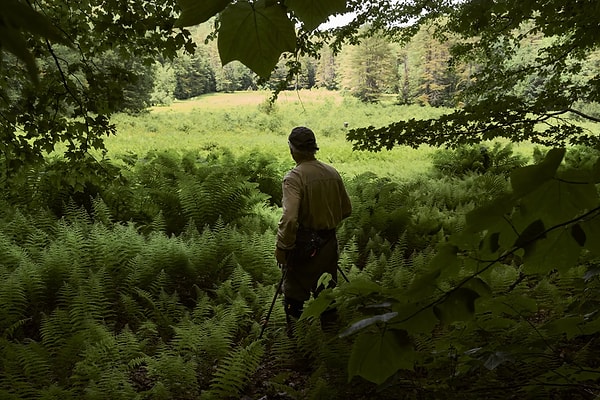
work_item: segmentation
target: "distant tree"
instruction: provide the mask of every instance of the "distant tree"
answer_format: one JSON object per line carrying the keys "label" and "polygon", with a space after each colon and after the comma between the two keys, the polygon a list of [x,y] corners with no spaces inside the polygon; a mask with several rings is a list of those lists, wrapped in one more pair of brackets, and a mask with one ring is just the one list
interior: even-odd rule
{"label": "distant tree", "polygon": [[398,73],[399,79],[398,102],[401,104],[412,104],[414,101],[413,93],[415,84],[412,81],[414,71],[412,69],[414,68],[410,59],[408,51],[403,50],[399,53],[398,58]]}
{"label": "distant tree", "polygon": [[174,93],[177,82],[174,69],[171,62],[167,61],[168,62],[156,62],[153,67],[154,73],[154,86],[150,98],[151,105],[170,105],[174,99]]}
{"label": "distant tree", "polygon": [[174,92],[175,99],[185,99],[216,91],[216,83],[215,72],[212,68],[206,49],[203,47],[198,47],[193,55],[182,54],[174,60],[173,65],[175,71],[176,85]]}
{"label": "distant tree", "polygon": [[223,66],[217,66],[215,70],[216,88],[217,92],[231,92],[239,90],[250,90],[256,88],[255,75],[252,71],[242,64],[238,62],[233,62]]}
{"label": "distant tree", "polygon": [[339,84],[338,67],[336,57],[330,47],[326,46],[321,50],[320,55],[315,73],[315,86],[333,90],[338,89]]}
{"label": "distant tree", "polygon": [[380,94],[393,92],[397,85],[398,78],[396,61],[390,44],[386,39],[379,37],[367,37],[361,40],[360,44],[353,46],[349,49],[349,56],[346,60],[347,64],[343,69],[343,87],[347,88],[353,95],[367,102],[372,101],[376,101]]}
{"label": "distant tree", "polygon": [[317,61],[310,57],[303,57],[299,60],[302,67],[297,75],[294,87],[298,89],[309,89],[315,86],[316,81]]}
{"label": "distant tree", "polygon": [[422,30],[413,40],[421,50],[421,72],[419,77],[419,86],[418,101],[423,104],[434,106],[448,105],[453,94],[451,83],[452,79],[451,72],[448,68],[448,62],[450,58],[449,50],[447,44],[443,44],[434,38],[426,31]]}
{"label": "distant tree", "polygon": [[99,99],[106,95],[105,100],[110,108],[117,112],[137,113],[146,109],[150,104],[149,100],[154,86],[154,73],[152,65],[143,63],[136,59],[122,59],[119,55],[112,51],[108,51],[97,58],[95,65],[99,71],[104,71],[104,74],[99,74],[93,79],[116,80],[122,83],[122,88],[119,90],[98,94]]}

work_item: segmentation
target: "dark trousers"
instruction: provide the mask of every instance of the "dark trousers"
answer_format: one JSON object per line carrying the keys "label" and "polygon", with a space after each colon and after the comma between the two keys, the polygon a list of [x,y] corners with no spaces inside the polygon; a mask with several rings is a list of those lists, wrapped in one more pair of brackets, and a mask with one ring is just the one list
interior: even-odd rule
{"label": "dark trousers", "polygon": [[284,296],[286,315],[298,319],[302,311],[304,302],[309,299],[312,294],[315,298],[324,288],[323,285],[318,286],[318,281],[322,274],[327,273],[331,274],[332,278],[327,287],[334,287],[337,283],[337,268],[339,255],[337,238],[334,233],[323,245],[319,250],[314,257],[300,261],[294,257],[294,252],[291,252],[288,258],[286,267],[287,269],[282,288]]}

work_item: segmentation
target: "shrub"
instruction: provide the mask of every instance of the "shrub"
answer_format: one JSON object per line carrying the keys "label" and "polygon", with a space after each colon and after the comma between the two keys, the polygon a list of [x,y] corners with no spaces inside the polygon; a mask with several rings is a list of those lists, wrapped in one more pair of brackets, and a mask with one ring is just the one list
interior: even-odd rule
{"label": "shrub", "polygon": [[459,177],[471,172],[483,174],[489,172],[495,174],[507,175],[514,169],[524,165],[527,161],[526,157],[513,153],[512,144],[507,144],[503,146],[499,143],[495,143],[491,148],[484,145],[467,145],[461,146],[456,149],[440,149],[433,154],[433,166],[440,174]]}

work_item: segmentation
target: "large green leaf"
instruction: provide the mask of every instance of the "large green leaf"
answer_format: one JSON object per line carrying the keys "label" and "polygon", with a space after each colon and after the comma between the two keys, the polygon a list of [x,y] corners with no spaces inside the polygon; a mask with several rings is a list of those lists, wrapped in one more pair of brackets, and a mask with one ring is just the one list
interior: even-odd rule
{"label": "large green leaf", "polygon": [[438,246],[436,255],[432,259],[429,264],[428,269],[431,270],[440,271],[440,278],[451,277],[458,275],[461,265],[460,261],[457,254],[459,249],[455,246],[447,243],[443,243]]}
{"label": "large green leaf", "polygon": [[534,245],[535,241],[539,240],[545,237],[545,231],[546,229],[542,220],[539,219],[534,221],[530,224],[523,230],[515,241],[514,246],[518,248],[523,248],[527,251]]}
{"label": "large green leaf", "polygon": [[581,223],[581,226],[585,233],[586,237],[585,248],[597,256],[600,256],[600,217],[596,217],[589,220],[587,220]]}
{"label": "large green leaf", "polygon": [[559,337],[566,336],[567,340],[570,340],[574,337],[582,334],[581,325],[585,323],[584,316],[567,316],[565,317],[550,321],[543,325],[542,329],[546,331],[550,335],[555,337]]}
{"label": "large green leaf", "polygon": [[555,179],[552,179],[539,186],[536,190],[523,197],[520,209],[522,216],[542,219],[547,227],[566,222],[597,206],[598,204],[598,194],[594,185],[585,183],[570,183]]}
{"label": "large green leaf", "polygon": [[501,222],[505,220],[505,216],[511,213],[514,206],[514,201],[510,195],[506,195],[497,198],[485,205],[474,209],[466,214],[466,234],[468,235],[474,232],[478,232],[489,229]]}
{"label": "large green leaf", "polygon": [[175,24],[175,27],[184,27],[196,25],[204,22],[224,10],[231,1],[232,0],[177,0],[178,4],[182,11],[181,14]]}
{"label": "large green leaf", "polygon": [[571,227],[562,227],[548,233],[545,237],[536,241],[535,245],[527,248],[524,259],[524,271],[527,273],[545,273],[553,269],[562,270],[571,267],[577,263],[581,249],[581,247],[572,234]]}
{"label": "large green leaf", "polygon": [[471,289],[462,287],[456,290],[448,295],[448,296],[442,303],[435,306],[434,308],[434,312],[441,322],[445,324],[449,324],[455,321],[465,321],[473,318],[475,311],[475,300],[480,297],[479,293]]}
{"label": "large green leaf", "polygon": [[433,308],[429,306],[425,307],[420,303],[412,303],[408,304],[404,303],[393,306],[393,310],[399,314],[396,319],[402,322],[391,322],[395,328],[400,328],[405,330],[410,334],[418,334],[423,333],[429,335],[438,324],[438,319],[433,312]]}
{"label": "large green leaf", "polygon": [[432,295],[437,292],[438,288],[437,280],[441,274],[441,268],[437,267],[433,267],[422,271],[418,271],[415,277],[408,288],[406,292],[409,295],[419,296],[420,298],[424,298],[428,296]]}
{"label": "large green leaf", "polygon": [[550,150],[543,161],[536,165],[528,166],[516,169],[511,174],[511,183],[514,193],[519,197],[531,192],[547,181],[551,179],[555,176],[557,170],[561,163],[565,153],[565,149],[562,148]]}
{"label": "large green leaf", "polygon": [[308,302],[304,309],[300,319],[309,319],[318,318],[324,311],[328,309],[330,305],[334,302],[335,296],[333,293],[333,289],[325,289],[320,293],[318,297]]}
{"label": "large green leaf", "polygon": [[22,33],[27,32],[58,43],[69,45],[65,37],[51,23],[45,16],[35,10],[24,2],[16,0],[3,0],[2,8],[0,6],[0,48],[10,52],[23,62],[26,66],[31,78],[34,82],[38,82],[38,76],[37,65],[34,57],[29,50],[29,45],[26,41],[26,36]]}
{"label": "large green leaf", "polygon": [[239,61],[263,78],[268,78],[276,65],[282,53],[295,51],[296,37],[293,23],[288,17],[284,8],[278,4],[266,5],[263,0],[253,4],[246,1],[241,1],[227,7],[222,13],[218,35],[218,47],[221,60],[223,65],[235,60]]}
{"label": "large green leaf", "polygon": [[339,335],[341,338],[349,336],[374,324],[382,322],[386,323],[397,316],[399,314],[396,312],[388,312],[388,313],[376,315],[374,316],[362,319],[354,323],[346,329]]}
{"label": "large green leaf", "polygon": [[346,0],[288,0],[286,4],[304,24],[304,28],[309,31],[315,29],[322,23],[326,22],[330,15],[346,12]]}
{"label": "large green leaf", "polygon": [[360,335],[354,343],[348,366],[348,372],[349,380],[358,375],[376,384],[382,384],[399,369],[412,369],[414,365],[414,361],[415,357],[413,348],[406,332],[389,329],[382,333],[380,332]]}
{"label": "large green leaf", "polygon": [[494,299],[497,301],[490,303],[494,307],[490,307],[490,311],[496,314],[512,316],[526,316],[538,311],[538,306],[536,300],[524,294],[512,292],[505,295],[499,296]]}

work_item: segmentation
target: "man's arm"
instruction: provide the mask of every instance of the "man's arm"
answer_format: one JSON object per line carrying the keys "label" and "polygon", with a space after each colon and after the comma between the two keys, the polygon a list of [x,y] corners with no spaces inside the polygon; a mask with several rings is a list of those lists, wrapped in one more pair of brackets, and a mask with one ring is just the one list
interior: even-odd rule
{"label": "man's arm", "polygon": [[341,180],[340,184],[341,188],[340,187],[341,201],[342,215],[342,219],[344,219],[350,216],[352,212],[352,206],[351,201],[343,183]]}
{"label": "man's arm", "polygon": [[301,199],[301,186],[298,180],[294,179],[293,175],[289,174],[284,179],[282,185],[283,198],[282,199],[282,216],[278,224],[277,239],[277,248],[284,250],[291,250],[295,245],[299,211]]}

